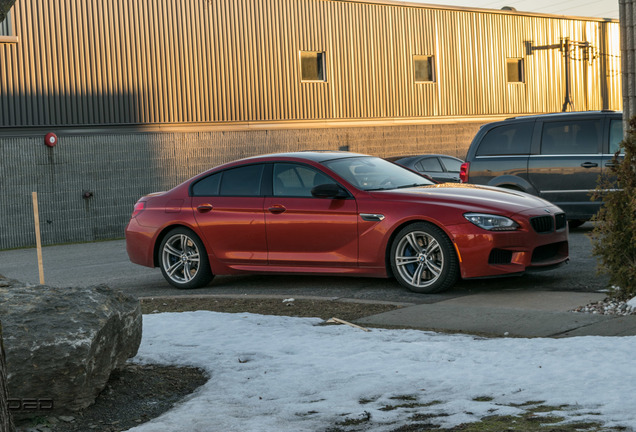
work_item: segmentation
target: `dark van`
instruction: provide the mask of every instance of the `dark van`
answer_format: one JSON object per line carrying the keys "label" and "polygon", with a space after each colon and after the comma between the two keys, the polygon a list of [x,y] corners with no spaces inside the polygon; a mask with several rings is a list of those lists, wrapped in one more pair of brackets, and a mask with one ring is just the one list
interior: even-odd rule
{"label": "dark van", "polygon": [[523,191],[543,198],[557,205],[565,211],[571,227],[575,227],[590,219],[598,210],[602,203],[591,200],[591,193],[596,187],[599,176],[607,170],[623,138],[622,113],[613,111],[597,111],[593,112],[572,112],[518,117],[484,125],[473,139],[461,169],[460,177],[462,182],[495,186]]}

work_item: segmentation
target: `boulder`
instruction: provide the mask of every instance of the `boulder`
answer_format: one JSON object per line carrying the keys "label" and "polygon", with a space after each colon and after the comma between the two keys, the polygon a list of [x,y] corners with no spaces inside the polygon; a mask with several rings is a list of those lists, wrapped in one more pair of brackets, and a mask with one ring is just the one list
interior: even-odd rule
{"label": "boulder", "polygon": [[7,432],[12,432],[15,430],[13,424],[11,415],[9,411],[8,400],[8,394],[6,380],[6,369],[3,344],[2,331],[2,324],[0,321],[0,431]]}
{"label": "boulder", "polygon": [[9,401],[13,416],[17,418],[52,413],[63,413],[81,410],[92,404],[99,393],[104,387],[112,371],[125,363],[127,359],[136,355],[142,336],[142,318],[140,304],[137,299],[102,285],[88,288],[72,287],[29,286],[0,276],[0,316],[2,320],[6,355]]}

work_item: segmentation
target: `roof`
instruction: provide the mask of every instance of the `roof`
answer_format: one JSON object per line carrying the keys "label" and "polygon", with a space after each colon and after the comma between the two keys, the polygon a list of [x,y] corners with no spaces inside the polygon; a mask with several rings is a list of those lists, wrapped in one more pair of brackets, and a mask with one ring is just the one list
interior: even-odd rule
{"label": "roof", "polygon": [[[435,9],[461,11],[469,12],[499,14],[516,15],[560,19],[570,19],[588,21],[619,22],[618,19],[599,17],[574,16],[554,14],[521,11],[509,9],[495,9],[471,7],[422,3],[411,1],[387,0],[349,0],[349,2],[356,3],[377,4],[381,5],[431,9]],[[339,0],[324,0],[327,1],[341,1]]]}
{"label": "roof", "polygon": [[310,151],[288,152],[283,153],[267,154],[243,159],[243,161],[248,160],[254,160],[276,158],[290,158],[303,159],[319,163],[329,160],[350,157],[369,157],[369,155],[342,151],[327,151],[314,150]]}

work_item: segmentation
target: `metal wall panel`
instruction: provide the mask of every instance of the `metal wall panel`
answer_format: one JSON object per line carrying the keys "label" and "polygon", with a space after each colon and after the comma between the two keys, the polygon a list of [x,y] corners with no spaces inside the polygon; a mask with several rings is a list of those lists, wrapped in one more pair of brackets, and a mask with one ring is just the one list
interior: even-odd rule
{"label": "metal wall panel", "polygon": [[[14,10],[14,25],[19,44],[0,44],[0,127],[144,124],[237,123],[321,120],[413,119],[436,116],[476,116],[561,111],[565,88],[563,53],[558,50],[535,51],[531,56],[525,53],[524,40],[537,45],[558,44],[562,38],[591,43],[593,55],[584,60],[581,50],[574,50],[571,63],[574,109],[621,109],[619,22],[484,10],[457,9],[365,1],[296,0],[17,0]],[[301,82],[299,62],[299,51],[321,51],[325,53],[326,82]],[[435,63],[435,82],[415,83],[413,72],[413,55],[432,55]],[[506,58],[523,58],[525,69],[524,83],[506,83]]]}

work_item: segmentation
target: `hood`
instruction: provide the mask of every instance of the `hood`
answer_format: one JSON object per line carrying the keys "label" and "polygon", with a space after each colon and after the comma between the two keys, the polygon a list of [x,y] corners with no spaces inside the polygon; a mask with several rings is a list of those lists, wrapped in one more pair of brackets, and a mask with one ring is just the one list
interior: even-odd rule
{"label": "hood", "polygon": [[532,195],[519,191],[487,186],[468,184],[446,183],[426,186],[371,192],[373,194],[381,194],[386,199],[423,202],[430,200],[438,204],[445,204],[451,206],[456,204],[466,211],[485,212],[494,212],[498,214],[505,212],[511,215],[534,208],[555,208],[554,204]]}

